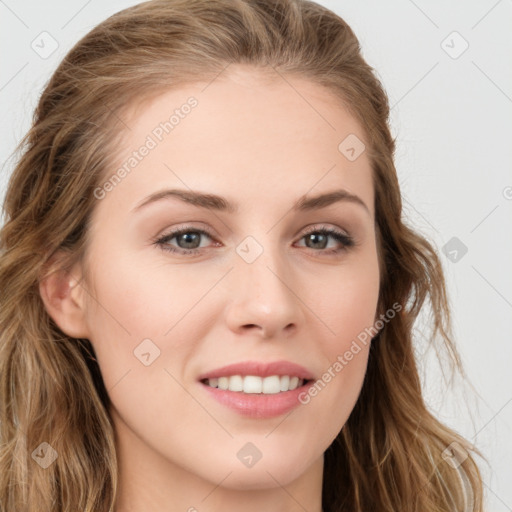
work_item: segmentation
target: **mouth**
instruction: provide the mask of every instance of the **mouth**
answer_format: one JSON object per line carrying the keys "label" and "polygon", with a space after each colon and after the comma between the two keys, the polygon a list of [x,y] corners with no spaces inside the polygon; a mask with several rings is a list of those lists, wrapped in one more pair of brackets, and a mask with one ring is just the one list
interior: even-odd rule
{"label": "mouth", "polygon": [[203,385],[221,390],[230,391],[242,394],[257,395],[271,395],[284,393],[298,389],[306,386],[314,380],[312,379],[304,379],[297,376],[289,375],[274,375],[263,377],[252,375],[232,375],[213,378],[206,378],[199,380]]}
{"label": "mouth", "polygon": [[265,377],[253,375],[243,375],[238,374],[215,377],[206,377],[199,380],[199,384],[209,397],[242,416],[252,419],[265,419],[274,418],[285,414],[305,403],[300,397],[308,393],[309,387],[313,385],[314,379],[299,378],[295,375],[269,375]]}

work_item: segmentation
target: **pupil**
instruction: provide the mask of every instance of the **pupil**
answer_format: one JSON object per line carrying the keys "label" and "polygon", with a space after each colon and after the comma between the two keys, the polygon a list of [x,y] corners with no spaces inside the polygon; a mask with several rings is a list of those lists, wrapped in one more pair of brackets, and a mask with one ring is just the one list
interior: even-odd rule
{"label": "pupil", "polygon": [[[194,237],[197,239],[195,240],[197,243],[198,235],[197,233],[194,234],[186,233],[181,235],[181,240],[185,242],[185,244],[190,244],[190,243],[194,244]],[[183,248],[196,248],[196,246],[190,247],[186,247]],[[192,241],[189,239],[192,238]]]}
{"label": "pupil", "polygon": [[[324,243],[320,243],[322,249],[323,248],[325,247],[325,238],[326,239],[325,235],[321,234],[311,234],[310,237],[310,241],[312,238],[313,242],[313,243],[318,242],[319,237],[321,242],[323,241]],[[323,238],[324,240],[322,240],[322,236]]]}

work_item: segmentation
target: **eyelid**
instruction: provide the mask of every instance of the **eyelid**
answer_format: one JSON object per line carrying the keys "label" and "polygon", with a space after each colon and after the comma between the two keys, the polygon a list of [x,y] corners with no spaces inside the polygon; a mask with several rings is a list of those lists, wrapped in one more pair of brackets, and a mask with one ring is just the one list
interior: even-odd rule
{"label": "eyelid", "polygon": [[176,236],[176,233],[182,231],[194,231],[205,232],[210,238],[215,238],[213,231],[208,225],[202,222],[198,222],[199,225],[188,223],[185,222],[163,231],[163,232],[155,237],[155,239],[160,239],[172,235]]}
{"label": "eyelid", "polygon": [[306,228],[305,227],[303,231],[299,231],[297,235],[301,233],[301,237],[305,236],[313,232],[325,230],[333,230],[342,233],[347,237],[351,238],[351,235],[344,229],[333,226],[323,223],[318,223],[320,224],[315,224]]}

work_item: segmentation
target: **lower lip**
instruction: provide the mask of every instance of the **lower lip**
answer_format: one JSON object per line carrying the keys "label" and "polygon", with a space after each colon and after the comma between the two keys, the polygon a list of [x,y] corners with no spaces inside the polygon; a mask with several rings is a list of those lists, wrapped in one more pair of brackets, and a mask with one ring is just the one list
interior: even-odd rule
{"label": "lower lip", "polygon": [[298,406],[303,404],[299,400],[299,396],[303,393],[307,393],[308,389],[314,382],[313,380],[293,390],[271,394],[265,394],[261,393],[253,394],[248,394],[241,392],[235,392],[212,387],[207,384],[200,383],[203,388],[214,398],[222,404],[227,406],[244,416],[260,419],[276,417],[286,413]]}

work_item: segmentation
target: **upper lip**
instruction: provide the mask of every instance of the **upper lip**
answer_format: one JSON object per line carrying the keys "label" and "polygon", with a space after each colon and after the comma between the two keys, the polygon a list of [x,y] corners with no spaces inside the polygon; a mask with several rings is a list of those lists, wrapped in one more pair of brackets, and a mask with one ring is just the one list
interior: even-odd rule
{"label": "upper lip", "polygon": [[248,361],[236,363],[221,367],[200,375],[198,379],[199,380],[237,375],[247,376],[248,375],[266,377],[275,375],[284,376],[282,375],[296,376],[302,379],[309,380],[314,379],[313,374],[303,366],[284,360],[278,360],[280,361],[268,362]]}

